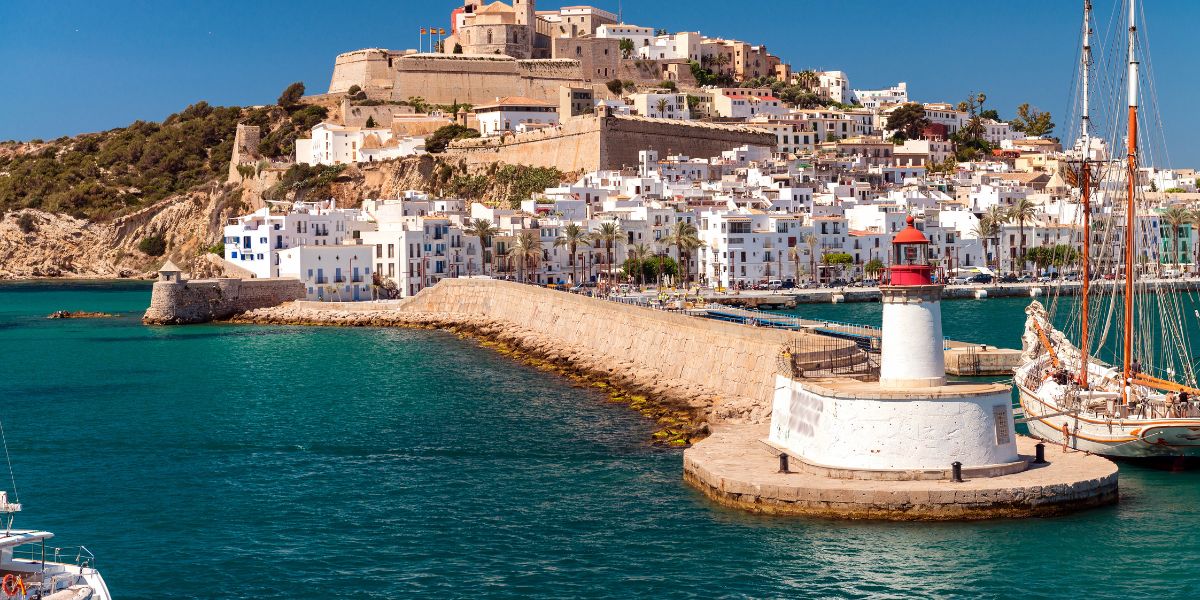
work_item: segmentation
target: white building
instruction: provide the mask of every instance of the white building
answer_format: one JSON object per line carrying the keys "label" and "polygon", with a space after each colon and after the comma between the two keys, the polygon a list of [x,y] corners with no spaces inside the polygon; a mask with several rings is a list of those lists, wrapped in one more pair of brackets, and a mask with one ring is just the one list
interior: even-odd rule
{"label": "white building", "polygon": [[399,200],[364,200],[364,208],[378,221],[378,230],[362,233],[363,242],[373,247],[374,255],[371,259],[380,278],[393,282],[401,297],[411,296],[445,278],[484,274],[484,251],[478,237],[466,234],[464,228],[467,217],[461,200],[432,200],[414,192]]}
{"label": "white building", "polygon": [[713,110],[719,117],[734,119],[749,119],[762,115],[771,115],[778,116],[787,114],[788,110],[780,99],[774,96],[772,91],[768,88],[725,88],[713,90]]}
{"label": "white building", "polygon": [[367,221],[359,209],[337,209],[334,200],[317,202],[297,202],[289,206],[284,203],[277,203],[249,214],[232,219],[224,228],[224,257],[226,261],[252,272],[256,278],[280,277],[278,251],[299,246],[330,246],[348,244],[360,236],[361,232],[374,230],[375,224]]}
{"label": "white building", "polygon": [[821,96],[839,103],[850,104],[853,100],[852,95],[853,95],[847,75],[841,71],[823,71],[818,73],[818,86],[817,93]]}
{"label": "white building", "polygon": [[902,104],[910,102],[905,82],[900,82],[895,86],[884,89],[876,90],[853,90],[853,99],[867,109],[876,110],[882,105],[893,104]]}
{"label": "white building", "polygon": [[552,103],[525,97],[508,97],[498,99],[493,103],[475,107],[481,135],[486,136],[500,135],[505,132],[526,130],[538,126],[550,126],[559,124],[558,106]]}
{"label": "white building", "polygon": [[636,93],[629,96],[634,111],[639,115],[654,118],[690,120],[691,116],[686,94],[658,91],[656,92]]}
{"label": "white building", "polygon": [[313,127],[310,139],[296,139],[296,160],[298,164],[315,165],[327,165],[350,164],[397,158],[425,153],[424,137],[395,136],[390,128],[372,128],[350,127],[324,122]]}
{"label": "white building", "polygon": [[371,254],[375,248],[364,245],[332,245],[328,246],[299,246],[279,251],[279,276],[299,278],[306,288],[306,299],[321,301],[363,301],[373,299]]}

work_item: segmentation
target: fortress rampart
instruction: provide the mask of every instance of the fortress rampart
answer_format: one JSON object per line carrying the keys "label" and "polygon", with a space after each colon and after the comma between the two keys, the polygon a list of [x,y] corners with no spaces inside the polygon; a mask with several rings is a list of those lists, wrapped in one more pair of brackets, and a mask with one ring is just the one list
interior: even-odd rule
{"label": "fortress rampart", "polygon": [[182,324],[199,323],[229,318],[236,314],[257,308],[269,307],[305,298],[305,286],[297,279],[251,279],[221,278],[184,281],[158,281],[153,285],[150,305],[143,317],[143,322],[149,324]]}
{"label": "fortress rampart", "polygon": [[663,156],[674,153],[706,158],[720,155],[724,151],[745,145],[773,147],[775,143],[774,134],[753,128],[676,120],[621,116],[586,116],[567,120],[559,126],[505,136],[462,140],[451,144],[447,154],[462,156],[471,164],[484,164],[498,162],[556,168],[566,172],[618,169],[639,164],[638,152],[642,150],[656,150]]}

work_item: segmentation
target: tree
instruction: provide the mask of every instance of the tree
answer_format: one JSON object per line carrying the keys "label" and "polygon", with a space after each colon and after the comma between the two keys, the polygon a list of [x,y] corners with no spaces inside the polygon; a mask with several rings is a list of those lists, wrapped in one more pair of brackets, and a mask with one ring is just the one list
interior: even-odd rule
{"label": "tree", "polygon": [[831,252],[823,255],[822,262],[827,265],[838,267],[840,276],[845,276],[845,267],[853,263],[853,258],[850,254],[842,252]]}
{"label": "tree", "polygon": [[612,94],[616,95],[620,95],[624,88],[624,83],[619,79],[614,79],[607,82],[606,86]]}
{"label": "tree", "polygon": [[665,241],[675,246],[682,271],[683,284],[687,285],[689,278],[689,265],[694,252],[706,244],[698,237],[698,230],[694,224],[683,220],[678,220]]}
{"label": "tree", "polygon": [[875,278],[879,273],[883,271],[885,267],[883,262],[877,258],[873,258],[864,265],[864,272],[869,276]]}
{"label": "tree", "polygon": [[1000,115],[997,110],[993,109],[989,109],[985,110],[980,110],[979,116],[984,119],[988,119],[994,121],[1001,121]]}
{"label": "tree", "polygon": [[930,123],[926,116],[924,107],[918,103],[907,103],[897,108],[888,116],[887,125],[888,129],[896,132],[894,136],[901,143],[907,139],[915,139],[921,136],[922,132]]}
{"label": "tree", "polygon": [[625,240],[625,235],[617,222],[603,222],[591,235],[591,239],[603,244],[606,251],[605,255],[606,259],[606,268],[608,272],[608,276],[611,282],[613,258],[613,249],[614,245],[621,243]]}
{"label": "tree", "polygon": [[801,70],[794,78],[796,84],[806,90],[810,91],[819,86],[819,77],[813,70]]}
{"label": "tree", "polygon": [[563,235],[557,238],[554,243],[556,247],[566,247],[570,256],[569,262],[571,267],[572,278],[572,282],[576,284],[582,283],[577,275],[578,259],[577,247],[581,244],[586,244],[590,239],[589,233],[582,227],[575,223],[570,223],[565,226],[563,230]]}
{"label": "tree", "polygon": [[305,87],[303,82],[295,82],[290,85],[282,92],[277,101],[280,106],[286,109],[297,105],[305,93]]}
{"label": "tree", "polygon": [[375,128],[378,126],[373,118],[373,116],[369,116],[365,124],[366,129],[367,128]]}
{"label": "tree", "polygon": [[441,153],[445,151],[450,142],[462,139],[478,138],[481,134],[477,130],[456,124],[452,124],[441,127],[425,139],[425,148],[428,153]]}
{"label": "tree", "polygon": [[809,233],[804,236],[804,240],[808,249],[810,264],[810,281],[815,282],[817,278],[816,273],[816,251],[819,240],[815,233]]}
{"label": "tree", "polygon": [[1162,222],[1167,226],[1163,229],[1169,229],[1169,233],[1173,246],[1173,251],[1170,261],[1166,264],[1179,264],[1183,262],[1180,256],[1180,230],[1185,223],[1189,223],[1191,219],[1191,215],[1189,211],[1179,206],[1172,206],[1163,211],[1161,218]]}
{"label": "tree", "polygon": [[1055,127],[1055,123],[1051,121],[1051,113],[1038,110],[1026,102],[1017,107],[1017,116],[1010,123],[1015,130],[1023,132],[1028,136],[1035,137],[1050,135]]}
{"label": "tree", "polygon": [[486,219],[477,218],[470,222],[464,233],[480,238],[482,254],[482,267],[484,274],[486,274],[492,247],[492,241],[495,235],[499,234],[501,230]]}
{"label": "tree", "polygon": [[463,54],[463,48],[460,44],[456,42],[454,46],[453,45],[452,53],[455,54]]}
{"label": "tree", "polygon": [[792,260],[794,268],[794,281],[799,285],[802,270],[801,266],[801,262],[803,254],[798,245],[789,247],[788,250],[789,258]]}
{"label": "tree", "polygon": [[984,265],[988,267],[988,246],[989,240],[996,238],[999,234],[1000,230],[1000,222],[996,221],[986,213],[974,227],[971,233],[978,239],[981,240],[984,252]]}
{"label": "tree", "polygon": [[148,256],[156,257],[164,255],[167,247],[164,238],[159,235],[152,235],[144,238],[140,241],[138,246],[139,250]]}
{"label": "tree", "polygon": [[[1038,212],[1037,206],[1029,199],[1024,197],[1017,200],[1008,210],[1008,220],[1018,222],[1020,237],[1020,249],[1018,255],[1024,259],[1026,252],[1025,224],[1035,218]],[[1024,263],[1018,271],[1024,271]]]}
{"label": "tree", "polygon": [[657,116],[660,118],[665,118],[665,115],[670,102],[664,98],[660,98],[656,103]]}
{"label": "tree", "polygon": [[619,50],[621,51],[623,59],[629,59],[634,51],[635,49],[635,44],[630,38],[622,38],[619,42]]}
{"label": "tree", "polygon": [[528,278],[527,267],[531,266],[535,267],[542,257],[543,253],[543,247],[537,232],[529,230],[524,230],[517,235],[508,251],[508,255],[516,260],[518,272],[518,281],[524,282]]}
{"label": "tree", "polygon": [[623,265],[623,269],[627,275],[632,279],[636,278],[639,286],[644,286],[645,282],[645,275],[644,264],[654,252],[644,243],[638,243],[629,248],[627,252],[628,257]]}
{"label": "tree", "polygon": [[670,80],[663,80],[659,85],[660,88],[666,89],[672,92],[676,92],[678,89],[677,85],[674,81]]}
{"label": "tree", "polygon": [[352,100],[366,100],[367,96],[365,92],[359,85],[355,84],[350,87],[347,92],[347,97]]}

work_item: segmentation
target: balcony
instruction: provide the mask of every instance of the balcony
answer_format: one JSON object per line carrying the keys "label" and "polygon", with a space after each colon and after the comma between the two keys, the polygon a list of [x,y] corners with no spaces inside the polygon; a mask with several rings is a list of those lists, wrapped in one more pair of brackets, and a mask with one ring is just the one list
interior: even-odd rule
{"label": "balcony", "polygon": [[319,276],[315,278],[315,283],[318,284],[327,284],[328,282],[328,278],[323,276]]}

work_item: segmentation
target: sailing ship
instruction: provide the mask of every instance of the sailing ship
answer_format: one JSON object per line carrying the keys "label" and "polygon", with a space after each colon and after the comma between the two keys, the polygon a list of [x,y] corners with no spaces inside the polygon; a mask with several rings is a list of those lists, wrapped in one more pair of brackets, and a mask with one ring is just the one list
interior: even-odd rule
{"label": "sailing ship", "polygon": [[[1200,396],[1177,295],[1157,293],[1155,282],[1138,277],[1138,240],[1152,224],[1139,213],[1139,117],[1138,0],[1128,0],[1126,45],[1127,145],[1124,161],[1095,160],[1090,129],[1091,1],[1085,0],[1082,55],[1080,138],[1072,177],[1079,190],[1084,245],[1080,255],[1082,288],[1064,330],[1078,331],[1078,343],[1072,343],[1065,332],[1055,328],[1053,310],[1036,300],[1027,308],[1026,328],[1022,337],[1023,364],[1015,370],[1014,381],[1029,430],[1035,437],[1111,457],[1200,457]],[[1093,247],[1093,193],[1107,168],[1119,175],[1108,181],[1123,181],[1124,189],[1108,186],[1112,208],[1099,250]],[[1095,282],[1096,264],[1107,248],[1111,248],[1111,282]],[[1119,352],[1111,350],[1111,365],[1095,355],[1107,351],[1110,333],[1114,341],[1119,337]],[[1106,240],[1117,233],[1123,238],[1110,246]],[[1120,318],[1119,336],[1112,326]]]}

